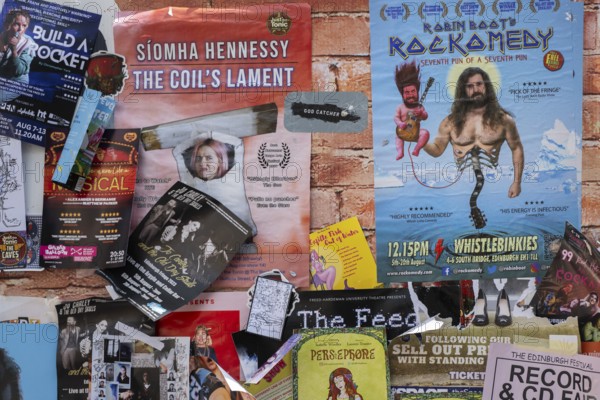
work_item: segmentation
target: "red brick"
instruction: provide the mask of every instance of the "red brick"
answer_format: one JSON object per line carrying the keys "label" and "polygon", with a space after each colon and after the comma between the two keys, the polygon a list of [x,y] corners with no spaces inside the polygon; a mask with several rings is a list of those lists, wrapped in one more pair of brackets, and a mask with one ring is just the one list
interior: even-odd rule
{"label": "red brick", "polygon": [[344,190],[341,194],[341,207],[340,211],[342,220],[355,216],[357,216],[361,226],[367,229],[375,229],[374,202],[374,192],[372,187],[361,187],[359,188],[352,188]]}
{"label": "red brick", "polygon": [[313,71],[313,90],[318,91],[347,91],[362,92],[369,99],[371,99],[371,90],[370,63],[368,57],[315,57],[313,60],[312,73]]}
{"label": "red brick", "polygon": [[597,13],[595,12],[586,11],[584,15],[584,50],[592,50],[596,49],[597,43],[597,28],[598,26]]}
{"label": "red brick", "polygon": [[582,226],[600,226],[600,185],[596,183],[591,184],[582,184]]}
{"label": "red brick", "polygon": [[582,182],[596,182],[600,181],[600,148],[596,147],[588,146],[584,146],[582,154]]}
{"label": "red brick", "polygon": [[311,182],[312,187],[368,186],[373,184],[373,170],[372,151],[334,150],[330,152],[312,155]]}
{"label": "red brick", "polygon": [[595,100],[584,99],[583,104],[583,140],[596,140],[600,139],[600,101]]}
{"label": "red brick", "polygon": [[359,15],[339,16],[326,16],[313,18],[313,56],[325,55],[327,56],[336,55],[361,55],[368,56],[370,35],[368,17]]}
{"label": "red brick", "polygon": [[311,189],[311,220],[310,224],[311,230],[315,230],[320,229],[340,221],[340,206],[338,196],[334,189],[324,189],[320,188],[318,189]]}
{"label": "red brick", "polygon": [[584,94],[600,94],[600,56],[595,55],[591,56],[584,57],[583,67],[584,65],[583,86],[583,90]]}

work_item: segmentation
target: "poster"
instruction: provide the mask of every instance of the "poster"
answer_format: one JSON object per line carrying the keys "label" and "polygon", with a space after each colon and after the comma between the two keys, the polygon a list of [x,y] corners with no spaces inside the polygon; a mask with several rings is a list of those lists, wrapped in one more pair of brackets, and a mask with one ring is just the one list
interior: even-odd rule
{"label": "poster", "polygon": [[124,300],[114,301],[104,299],[90,298],[88,299],[63,303],[56,306],[56,312],[58,316],[58,344],[54,346],[53,364],[58,380],[58,389],[56,398],[60,400],[89,400],[89,386],[92,369],[92,350],[102,339],[106,335],[113,335],[124,334],[123,328],[127,334],[131,333],[130,328],[151,336],[155,333],[155,326],[153,322]]}
{"label": "poster", "polygon": [[48,393],[56,393],[55,355],[58,336],[57,328],[55,324],[2,323],[0,327],[0,334],[2,338],[0,346],[0,392],[5,399],[13,399],[32,400],[48,398]]}
{"label": "poster", "polygon": [[189,400],[189,358],[190,344],[188,338],[176,337],[151,337],[147,336],[138,338],[123,335],[119,336],[109,335],[99,340],[93,348],[92,358],[94,366],[91,377],[91,400],[118,400],[124,398],[150,398],[160,400]]}
{"label": "poster", "polygon": [[454,391],[476,391],[481,393],[486,375],[486,367],[490,345],[494,343],[503,343],[516,344],[545,351],[556,346],[555,342],[570,343],[574,339],[577,349],[578,337],[577,321],[572,318],[560,325],[552,325],[548,320],[541,318],[533,318],[515,317],[512,326],[503,327],[492,324],[482,327],[471,325],[461,330],[446,324],[437,329],[417,334],[404,335],[391,340],[388,351],[392,389],[394,393],[424,393],[428,390],[445,392]]}
{"label": "poster", "polygon": [[47,143],[44,176],[43,230],[40,251],[42,262],[44,267],[75,268],[119,267],[124,265],[128,242],[131,211],[134,193],[139,137],[139,130],[106,130],[93,161],[91,171],[82,186],[82,192],[75,192],[62,187],[52,181],[53,174],[68,136],[63,130],[54,130],[50,133]]}
{"label": "poster", "polygon": [[531,300],[530,305],[536,316],[545,317],[556,323],[570,316],[577,316],[580,329],[582,353],[590,355],[600,356],[600,308],[598,304],[600,293],[600,254],[591,241],[567,222],[565,232],[556,256],[546,274],[540,282],[534,295]]}
{"label": "poster", "polygon": [[5,26],[4,22],[12,22],[0,35],[3,46],[7,43],[12,42],[7,51],[0,52],[0,134],[17,137],[27,142],[43,146],[47,135],[52,127],[69,127],[78,101],[87,60],[92,53],[98,31],[101,15],[39,0],[6,0],[0,18]]}
{"label": "poster", "polygon": [[311,263],[310,272],[311,284],[310,288],[314,290],[351,289],[371,289],[377,286],[377,267],[357,217],[353,217],[314,232],[310,233]]}
{"label": "poster", "polygon": [[26,265],[27,244],[26,239],[25,192],[23,182],[23,176],[19,168],[23,163],[21,142],[17,139],[6,137],[0,137],[0,270],[20,268]]}
{"label": "poster", "polygon": [[559,354],[526,350],[516,346],[498,343],[490,346],[489,359],[486,370],[486,378],[483,399],[533,398],[542,399],[596,399],[600,391],[600,359],[593,357],[577,355],[567,356]]}
{"label": "poster", "polygon": [[[136,225],[169,187],[179,180],[200,190],[222,203],[252,228],[252,239],[213,286],[217,288],[251,287],[257,274],[285,265],[285,277],[297,287],[308,287],[308,248],[310,188],[310,134],[286,132],[283,124],[284,100],[287,93],[311,87],[311,8],[305,4],[266,4],[212,9],[172,7],[137,13],[120,13],[114,28],[116,53],[125,56],[130,77],[115,112],[115,125],[142,127],[142,144],[132,227]],[[213,162],[210,173],[202,172],[197,154],[200,150],[208,152],[220,163]],[[272,224],[274,220],[285,220],[287,224]]]}
{"label": "poster", "polygon": [[492,2],[464,1],[456,3],[409,3],[372,0],[370,4],[371,17],[371,43],[378,281],[386,283],[397,281],[429,281],[532,276],[548,267],[554,256],[550,244],[562,235],[564,220],[580,221],[581,178],[582,50],[583,8],[580,3],[552,1],[525,3],[514,0]]}
{"label": "poster", "polygon": [[296,347],[292,351],[294,378],[293,388],[294,400],[308,400],[320,398],[348,398],[361,399],[374,398],[383,400],[392,398],[389,386],[389,373],[386,355],[386,348],[387,342],[384,328],[353,328],[305,330],[299,331],[302,337]]}
{"label": "poster", "polygon": [[283,338],[286,339],[291,336],[296,329],[316,328],[371,327],[385,327],[387,336],[390,340],[417,325],[418,321],[408,289],[393,289],[389,289],[316,291],[303,291],[299,292],[300,301],[296,304],[291,315],[287,318]]}
{"label": "poster", "polygon": [[157,333],[161,336],[171,336],[176,334],[180,336],[189,336],[192,342],[191,349],[193,355],[199,355],[208,354],[235,379],[240,379],[240,364],[231,334],[244,328],[248,317],[249,309],[247,305],[248,296],[246,292],[207,292],[200,295],[176,311],[160,319],[157,323]]}
{"label": "poster", "polygon": [[122,267],[95,271],[109,281],[117,292],[155,321],[187,303],[209,287],[223,271],[250,236],[250,228],[220,203],[209,196],[178,181],[159,200],[156,205],[130,236],[126,259],[126,265]]}

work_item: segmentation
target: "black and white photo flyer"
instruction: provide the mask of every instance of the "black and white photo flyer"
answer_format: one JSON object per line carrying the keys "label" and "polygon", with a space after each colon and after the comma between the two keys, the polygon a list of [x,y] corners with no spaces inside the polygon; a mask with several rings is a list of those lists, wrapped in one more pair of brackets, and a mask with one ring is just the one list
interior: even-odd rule
{"label": "black and white photo flyer", "polygon": [[98,270],[99,274],[109,280],[117,291],[152,319],[156,320],[189,302],[211,285],[239,251],[242,244],[251,238],[251,229],[239,218],[213,198],[181,182],[177,182],[159,200],[137,227],[130,237],[125,267],[102,270]]}

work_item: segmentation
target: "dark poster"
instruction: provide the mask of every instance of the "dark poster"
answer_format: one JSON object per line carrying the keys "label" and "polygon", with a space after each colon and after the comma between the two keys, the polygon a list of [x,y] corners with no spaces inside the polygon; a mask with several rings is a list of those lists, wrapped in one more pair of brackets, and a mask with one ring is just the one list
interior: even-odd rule
{"label": "dark poster", "polygon": [[0,114],[0,134],[18,137],[27,142],[43,146],[47,133],[54,126],[69,127],[76,107],[83,81],[86,63],[93,50],[101,16],[53,3],[36,0],[6,0],[0,16],[4,28],[0,35]]}
{"label": "dark poster", "polygon": [[311,291],[299,292],[300,300],[296,305],[291,315],[287,319],[283,336],[284,340],[291,336],[293,330],[301,328],[321,328],[386,327],[387,337],[391,340],[417,324],[417,319],[409,293],[408,289],[372,289],[370,290],[359,290]]}
{"label": "dark poster", "polygon": [[67,136],[63,131],[55,130],[49,135],[47,144],[44,177],[44,200],[42,240],[40,254],[44,267],[106,268],[123,266],[125,261],[137,166],[139,130],[106,130],[97,151],[89,174],[81,192],[73,192],[56,184],[51,181],[53,173],[62,152]]}
{"label": "dark poster", "polygon": [[124,300],[116,301],[92,298],[78,301],[63,303],[56,306],[59,320],[58,346],[56,350],[56,358],[58,382],[58,400],[87,400],[88,396],[91,370],[91,358],[93,346],[98,346],[102,337],[106,335],[115,335],[124,334],[115,328],[118,323],[126,325],[148,335],[154,335],[155,327],[153,322]]}
{"label": "dark poster", "polygon": [[567,222],[564,237],[550,268],[542,280],[530,304],[537,316],[547,317],[556,322],[571,316],[578,316],[582,346],[582,352],[586,354],[600,356],[600,308],[599,304],[600,288],[600,254],[588,239],[571,225]]}
{"label": "dark poster", "polygon": [[239,250],[241,245],[251,237],[251,229],[239,218],[213,198],[181,182],[177,182],[158,201],[130,236],[126,266],[109,270],[98,270],[99,274],[111,282],[115,289],[143,312],[155,320],[184,305],[205,290],[222,272]]}

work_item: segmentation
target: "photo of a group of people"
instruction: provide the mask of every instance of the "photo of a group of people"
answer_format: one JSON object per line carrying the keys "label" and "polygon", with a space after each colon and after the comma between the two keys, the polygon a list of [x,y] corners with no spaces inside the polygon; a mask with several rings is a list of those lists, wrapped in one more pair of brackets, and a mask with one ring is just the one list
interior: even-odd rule
{"label": "photo of a group of people", "polygon": [[120,336],[106,337],[102,342],[102,349],[99,359],[99,371],[92,371],[92,399],[103,400],[182,400],[187,399],[187,393],[188,381],[180,378],[187,375],[187,355],[189,351],[189,344],[177,338],[158,338],[160,342],[155,342],[151,345],[142,341]]}

